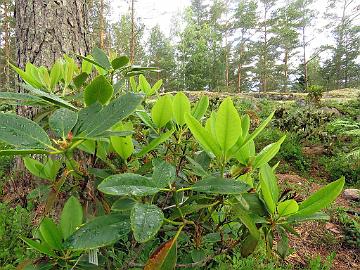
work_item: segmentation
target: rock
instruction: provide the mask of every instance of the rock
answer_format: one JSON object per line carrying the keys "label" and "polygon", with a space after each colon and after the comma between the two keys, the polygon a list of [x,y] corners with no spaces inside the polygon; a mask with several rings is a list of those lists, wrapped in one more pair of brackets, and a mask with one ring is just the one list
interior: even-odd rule
{"label": "rock", "polygon": [[344,198],[348,199],[349,200],[360,200],[360,190],[358,189],[345,189],[343,193]]}
{"label": "rock", "polygon": [[340,234],[341,232],[337,226],[335,224],[331,223],[326,223],[325,228],[330,231],[336,234]]}
{"label": "rock", "polygon": [[336,116],[341,116],[341,114],[338,109],[335,108],[323,107],[319,109],[321,110],[325,113],[330,114]]}

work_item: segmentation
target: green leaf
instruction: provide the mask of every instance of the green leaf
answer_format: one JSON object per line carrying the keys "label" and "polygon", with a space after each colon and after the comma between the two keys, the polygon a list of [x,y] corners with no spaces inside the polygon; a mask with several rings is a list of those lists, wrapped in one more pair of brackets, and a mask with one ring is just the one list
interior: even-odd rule
{"label": "green leaf", "polygon": [[167,187],[171,184],[176,181],[176,168],[172,165],[168,163],[165,161],[161,160],[161,161],[154,164],[154,169],[152,177],[153,183],[154,181],[155,186],[162,188]]}
{"label": "green leaf", "polygon": [[65,240],[76,231],[77,228],[82,224],[83,220],[83,210],[81,205],[77,198],[71,196],[67,201],[65,204],[61,214],[60,221],[60,226],[62,233],[63,237]]}
{"label": "green leaf", "polygon": [[24,242],[32,248],[40,252],[41,253],[45,254],[52,257],[57,257],[55,253],[45,245],[42,244],[31,239],[26,238],[22,237],[20,237]]}
{"label": "green leaf", "polygon": [[125,173],[123,174],[119,174],[110,176],[105,179],[98,185],[98,189],[105,194],[121,196],[144,196],[156,194],[160,191],[160,188],[156,187],[152,181],[148,178],[143,176],[130,173]]}
{"label": "green leaf", "polygon": [[178,92],[175,96],[172,103],[173,107],[173,114],[175,121],[178,125],[183,126],[185,123],[185,116],[186,114],[190,114],[191,108],[190,102],[187,96],[182,92]]}
{"label": "green leaf", "polygon": [[250,234],[249,234],[242,243],[241,248],[241,253],[242,257],[246,257],[253,253],[255,250],[257,246],[259,240]]}
{"label": "green leaf", "polygon": [[151,114],[153,122],[155,123],[158,128],[160,128],[166,125],[172,118],[172,101],[170,95],[166,95],[159,98],[154,105],[151,111]]}
{"label": "green leaf", "polygon": [[151,95],[157,92],[161,87],[163,83],[163,80],[161,79],[157,81],[153,86],[151,90],[151,94],[149,95]]}
{"label": "green leaf", "polygon": [[273,116],[275,112],[273,112],[257,127],[254,131],[254,132],[247,136],[244,142],[242,143],[244,144],[251,140],[254,140],[261,132],[269,123],[273,117]]}
{"label": "green leaf", "polygon": [[260,233],[255,224],[255,223],[246,210],[239,204],[236,204],[232,206],[232,210],[234,213],[235,217],[238,217],[245,226],[246,226],[253,238],[258,239],[260,238]]}
{"label": "green leaf", "polygon": [[127,197],[123,197],[114,202],[111,208],[111,210],[116,211],[128,211],[132,209],[135,205],[137,202],[137,201],[131,198]]}
{"label": "green leaf", "polygon": [[241,123],[240,117],[230,97],[227,97],[221,104],[217,112],[215,125],[216,135],[217,140],[224,154],[226,154],[229,149],[234,146],[242,132]]}
{"label": "green leaf", "polygon": [[28,148],[43,149],[48,149],[49,145],[51,148],[51,143],[49,138],[46,132],[36,123],[26,118],[16,115],[0,113],[0,140],[20,148],[30,149]]}
{"label": "green leaf", "polygon": [[142,96],[130,93],[127,93],[117,98],[112,101],[106,106],[102,107],[100,104],[96,103],[79,111],[78,121],[74,129],[74,135],[82,134],[82,136],[86,137],[93,138],[103,133],[107,130],[126,117],[133,113],[142,100]]}
{"label": "green leaf", "polygon": [[250,165],[249,162],[250,161],[254,158],[255,154],[255,145],[253,139],[246,144],[241,147],[238,151],[238,152],[234,154],[236,158],[240,161],[241,164],[246,165]]}
{"label": "green leaf", "polygon": [[146,242],[152,239],[157,233],[161,227],[163,222],[164,216],[162,210],[155,205],[147,204],[142,204],[138,203],[133,207],[130,218],[131,222],[131,226],[134,234],[135,240],[140,243]]}
{"label": "green leaf", "polygon": [[47,217],[45,217],[42,221],[40,225],[39,230],[45,242],[52,248],[56,250],[61,250],[63,249],[62,242],[62,236],[61,232],[53,221],[53,220]]}
{"label": "green leaf", "polygon": [[89,74],[85,72],[83,72],[81,73],[74,78],[73,79],[74,84],[77,89],[80,89],[81,87],[85,82],[89,76]]}
{"label": "green leaf", "polygon": [[131,88],[133,92],[138,92],[137,89],[137,84],[134,77],[133,76],[129,78]]}
{"label": "green leaf", "polygon": [[222,154],[221,153],[220,147],[216,140],[213,138],[212,134],[205,129],[194,117],[189,114],[187,114],[186,116],[185,114],[185,119],[186,123],[190,129],[191,132],[195,138],[201,145],[206,151],[211,152],[216,156],[218,157]]}
{"label": "green leaf", "polygon": [[330,205],[341,193],[345,183],[345,178],[341,176],[341,178],[323,187],[316,192],[312,194],[309,198],[299,204],[299,210],[296,214],[296,216],[304,216],[313,214],[326,207]]}
{"label": "green leaf", "polygon": [[206,178],[199,181],[192,186],[191,189],[198,192],[201,192],[213,194],[239,194],[247,191],[251,188],[248,185],[243,182],[231,179],[227,179],[219,177],[211,176]]}
{"label": "green leaf", "polygon": [[276,177],[272,170],[272,168],[267,164],[266,164],[260,167],[260,182],[262,195],[268,209],[271,214],[274,214],[279,195],[279,190]]}
{"label": "green leaf", "polygon": [[295,214],[288,217],[287,217],[286,221],[289,223],[297,223],[306,221],[317,220],[330,220],[330,216],[322,212],[317,212],[312,214],[306,215],[301,215]]}
{"label": "green leaf", "polygon": [[39,88],[43,87],[43,85],[39,82],[38,81],[34,76],[27,72],[26,72],[10,63],[9,64],[15,72],[19,74],[19,75],[25,82],[34,87]]}
{"label": "green leaf", "polygon": [[180,211],[177,209],[175,209],[173,213],[170,215],[170,219],[176,219],[181,217],[181,214],[184,216],[186,216],[186,215],[198,212],[203,209],[209,208],[210,207],[214,205],[210,204],[193,204],[191,205],[187,205],[180,207],[181,213],[180,215]]}
{"label": "green leaf", "polygon": [[94,48],[91,55],[96,63],[97,63],[103,68],[107,70],[111,69],[111,64],[106,54],[102,50],[98,48]]}
{"label": "green leaf", "polygon": [[126,56],[121,56],[119,57],[118,57],[111,61],[111,64],[114,70],[120,69],[121,68],[125,66],[129,63],[129,58]]}
{"label": "green leaf", "polygon": [[85,250],[94,249],[105,246],[113,244],[122,238],[128,235],[130,231],[130,223],[127,217],[120,214],[111,214],[109,215],[101,216],[96,218],[80,227],[74,234],[69,237],[65,243],[66,247],[73,250]]}
{"label": "green leaf", "polygon": [[60,81],[62,73],[62,64],[58,59],[53,66],[52,66],[50,74],[50,88],[53,89],[55,88],[56,84]]}
{"label": "green leaf", "polygon": [[152,95],[150,94],[152,90],[150,85],[146,79],[144,75],[140,74],[139,77],[139,86],[142,91],[148,96]]}
{"label": "green leaf", "polygon": [[281,217],[286,216],[293,214],[297,212],[299,208],[298,204],[295,200],[291,199],[290,200],[282,201],[284,202],[279,202],[277,208],[278,215]]}
{"label": "green leaf", "polygon": [[200,120],[205,114],[208,108],[209,104],[209,100],[208,96],[202,96],[198,102],[196,104],[192,111],[192,115],[198,120]]}
{"label": "green leaf", "polygon": [[[86,57],[80,55],[76,55],[79,57],[84,60],[83,63],[86,62],[90,63],[90,64],[94,65],[94,66],[99,73],[100,74],[105,75],[107,73],[107,69],[95,61],[94,60],[92,56],[90,55]],[[103,72],[99,71],[102,70]],[[90,71],[89,75],[91,73]]]}
{"label": "green leaf", "polygon": [[51,180],[55,180],[58,172],[61,166],[61,164],[59,161],[48,158],[46,162],[44,164],[35,159],[29,158],[30,157],[25,157],[23,158],[25,167],[35,176],[45,179]]}
{"label": "green leaf", "polygon": [[258,168],[266,163],[267,163],[277,154],[280,149],[281,144],[282,144],[286,137],[286,135],[279,140],[278,141],[267,146],[256,156],[253,166],[254,168]]}
{"label": "green leaf", "polygon": [[158,137],[154,139],[147,145],[138,153],[137,152],[137,157],[141,157],[153,150],[159,145],[169,139],[174,132],[173,128],[172,130],[167,131],[167,132],[162,134]]}
{"label": "green leaf", "polygon": [[66,138],[68,134],[76,124],[78,117],[77,113],[65,108],[63,108],[56,110],[49,118],[49,125],[51,129],[55,132],[55,134],[62,138]]}
{"label": "green leaf", "polygon": [[176,238],[174,238],[161,245],[158,249],[153,252],[146,264],[144,268],[144,270],[168,270],[175,269],[176,262],[177,260],[177,243]]}
{"label": "green leaf", "polygon": [[0,156],[9,156],[16,155],[20,156],[32,154],[50,154],[50,152],[45,150],[39,149],[10,149],[8,150],[0,150]]}
{"label": "green leaf", "polygon": [[58,97],[57,95],[45,92],[35,88],[29,85],[22,84],[21,86],[25,89],[38,96],[44,100],[50,103],[60,107],[63,107],[76,111],[79,110],[70,103]]}
{"label": "green leaf", "polygon": [[142,121],[145,125],[149,127],[156,133],[156,130],[154,124],[151,119],[149,115],[146,111],[137,111],[136,114]]}
{"label": "green leaf", "polygon": [[233,155],[237,155],[235,154],[246,144],[250,141],[255,139],[271,120],[274,114],[274,112],[273,112],[256,128],[254,132],[249,135],[245,136],[248,132],[250,125],[250,119],[248,115],[246,115],[242,121],[242,124],[243,136],[240,136],[239,139],[230,151]]}
{"label": "green leaf", "polygon": [[[127,160],[130,157],[134,150],[134,147],[131,136],[122,137],[116,136],[110,136],[111,144],[116,152],[123,160]],[[112,130],[116,131],[130,131],[133,129],[132,124],[133,123],[129,122],[125,124],[119,124]]]}
{"label": "green leaf", "polygon": [[103,75],[99,75],[85,88],[84,93],[84,99],[86,106],[89,106],[94,103],[98,102],[102,104],[103,105],[107,104],[108,102],[111,98],[113,94],[114,90],[112,86],[108,81]]}
{"label": "green leaf", "polygon": [[24,93],[8,92],[0,92],[0,100],[6,100],[7,102],[6,101],[7,104],[26,105],[44,105],[49,104],[49,103],[40,98],[36,96]]}
{"label": "green leaf", "polygon": [[[92,72],[92,70],[93,64],[85,59],[83,59],[82,63],[81,70],[83,73],[87,73],[89,76]],[[90,60],[92,59],[92,56],[90,55],[89,54],[86,58]]]}

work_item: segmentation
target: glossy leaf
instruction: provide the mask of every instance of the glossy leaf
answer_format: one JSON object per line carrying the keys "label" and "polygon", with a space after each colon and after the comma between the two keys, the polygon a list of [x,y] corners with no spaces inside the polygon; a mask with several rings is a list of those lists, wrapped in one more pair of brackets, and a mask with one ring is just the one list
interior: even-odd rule
{"label": "glossy leaf", "polygon": [[158,146],[164,142],[169,139],[174,132],[174,130],[170,130],[165,133],[163,133],[158,137],[154,139],[148,144],[144,147],[142,149],[138,154],[137,152],[137,156],[140,157],[144,156],[144,155],[153,150]]}
{"label": "glossy leaf", "polygon": [[161,87],[163,83],[163,80],[161,79],[157,81],[153,86],[151,90],[151,94],[155,94],[154,93],[158,92],[158,91]]}
{"label": "glossy leaf", "polygon": [[241,248],[241,255],[244,257],[246,257],[252,254],[255,250],[257,246],[259,240],[250,234],[251,235],[248,235],[242,243]]}
{"label": "glossy leaf", "polygon": [[111,208],[114,211],[128,211],[132,209],[135,205],[137,202],[137,201],[131,198],[127,197],[123,197],[118,200],[114,202]]}
{"label": "glossy leaf", "polygon": [[41,163],[40,161],[27,157],[23,157],[25,167],[35,176],[45,179],[51,180],[55,180],[58,172],[61,166],[61,163],[57,160],[53,160],[49,158],[44,162],[46,163]]}
{"label": "glossy leaf", "polygon": [[134,234],[135,240],[140,243],[146,242],[152,239],[157,233],[161,227],[163,222],[164,216],[162,210],[155,205],[147,204],[143,204],[137,203],[132,209],[130,218],[131,222],[131,226]]}
{"label": "glossy leaf", "polygon": [[106,54],[102,50],[98,48],[94,48],[91,54],[95,62],[99,64],[102,67],[107,70],[108,70],[112,67],[110,62]]}
{"label": "glossy leaf", "polygon": [[[110,136],[111,144],[116,152],[124,160],[126,160],[130,157],[134,150],[134,147],[131,136],[120,137],[118,136]],[[112,129],[115,131],[131,131],[133,128],[131,122],[128,122],[124,124],[121,123],[117,125],[116,126],[116,127]]]}
{"label": "glossy leaf", "polygon": [[119,57],[118,57],[111,61],[111,64],[114,70],[120,69],[121,68],[125,66],[129,63],[129,58],[126,56],[121,56]]}
{"label": "glossy leaf", "polygon": [[345,183],[345,178],[341,176],[341,178],[323,187],[313,194],[308,198],[304,201],[299,204],[299,210],[296,214],[296,216],[302,216],[309,215],[313,214],[326,207],[330,205],[341,193]]}
{"label": "glossy leaf", "polygon": [[155,186],[162,188],[167,187],[171,184],[176,181],[176,168],[172,165],[168,163],[165,161],[161,160],[160,162],[153,163],[154,165],[154,169],[152,177],[152,180]]}
{"label": "glossy leaf", "polygon": [[82,134],[82,136],[86,137],[93,138],[103,133],[110,128],[123,119],[128,116],[135,111],[136,107],[140,104],[142,100],[142,96],[130,93],[127,93],[117,98],[112,101],[106,106],[102,107],[100,104],[96,103],[79,111],[78,121],[74,129],[74,135]]}
{"label": "glossy leaf", "polygon": [[152,91],[152,89],[149,83],[146,79],[144,75],[140,74],[139,77],[139,86],[142,91],[148,96],[150,96]]}
{"label": "glossy leaf", "polygon": [[60,81],[62,73],[62,64],[58,59],[58,62],[57,60],[53,66],[52,66],[50,74],[50,88],[53,89],[55,88],[56,84]]}
{"label": "glossy leaf", "polygon": [[19,116],[11,114],[7,114],[1,113],[0,118],[0,140],[12,145],[22,148],[27,149],[31,148],[40,149],[47,149],[51,144],[50,140],[46,132],[36,123],[26,118]]}
{"label": "glossy leaf", "polygon": [[254,220],[250,217],[249,213],[239,204],[235,204],[234,206],[233,204],[232,210],[235,216],[239,218],[244,225],[246,226],[253,238],[258,239],[260,238],[260,233],[258,229],[255,224]]}
{"label": "glossy leaf", "polygon": [[43,87],[42,86],[42,85],[34,76],[27,72],[26,72],[10,63],[9,64],[16,73],[18,73],[21,78],[26,82],[34,87],[39,88]]}
{"label": "glossy leaf", "polygon": [[101,103],[103,105],[107,104],[108,102],[111,98],[113,94],[114,90],[112,86],[108,81],[103,75],[99,75],[93,80],[91,82],[85,89],[84,92],[84,99],[86,106],[89,106],[97,102]]}
{"label": "glossy leaf", "polygon": [[170,95],[166,95],[159,98],[154,105],[151,111],[151,114],[153,122],[155,123],[158,128],[160,128],[164,126],[171,120],[173,115],[172,108],[172,101]]}
{"label": "glossy leaf", "polygon": [[46,217],[45,217],[41,223],[39,229],[40,232],[45,242],[52,248],[56,250],[60,250],[63,248],[62,243],[62,235],[56,224],[50,218]]}
{"label": "glossy leaf", "polygon": [[268,164],[266,164],[260,167],[260,177],[261,193],[268,209],[271,214],[274,214],[279,195],[279,190],[276,177],[271,168]]}
{"label": "glossy leaf", "polygon": [[[84,60],[83,59],[81,67],[81,71],[88,74],[89,76],[92,72],[93,64],[91,62]],[[93,56],[89,55],[85,58],[88,58],[89,60],[93,58],[91,57]]]}
{"label": "glossy leaf", "polygon": [[306,215],[301,215],[295,214],[288,217],[287,217],[286,221],[289,223],[292,223],[297,222],[295,223],[302,222],[316,220],[330,220],[330,216],[322,212],[317,212],[312,214]]}
{"label": "glossy leaf", "polygon": [[293,214],[297,212],[299,208],[298,204],[295,200],[291,199],[290,200],[282,201],[284,202],[279,202],[277,208],[277,212],[280,217],[287,216]]}
{"label": "glossy leaf", "polygon": [[42,99],[48,102],[57,106],[67,108],[72,110],[77,111],[77,108],[75,107],[70,103],[66,101],[54,94],[45,92],[41,90],[35,88],[28,85],[22,84],[22,87],[34,94],[38,96]]}
{"label": "glossy leaf", "polygon": [[213,194],[239,194],[247,191],[251,188],[248,185],[243,182],[234,180],[232,179],[227,179],[219,177],[212,176],[201,180],[197,182],[192,186],[192,190],[200,192],[208,193]]}
{"label": "glossy leaf", "polygon": [[83,210],[81,205],[77,198],[71,196],[66,202],[62,211],[60,218],[60,226],[62,233],[63,237],[65,240],[76,231],[77,228],[82,224],[83,220]]}
{"label": "glossy leaf", "polygon": [[78,117],[77,113],[65,108],[63,108],[56,110],[49,118],[49,125],[50,127],[56,134],[57,135],[62,138],[66,138],[68,134],[76,124]]}
{"label": "glossy leaf", "polygon": [[172,239],[163,244],[151,255],[144,268],[144,270],[170,270],[174,269],[176,264],[177,258],[177,243],[176,239]]}
{"label": "glossy leaf", "polygon": [[45,254],[52,257],[56,257],[56,255],[53,250],[52,250],[47,246],[31,239],[21,237],[22,240],[28,245],[32,248],[40,252],[41,253]]}
{"label": "glossy leaf", "polygon": [[10,156],[15,155],[22,156],[32,154],[50,154],[51,152],[46,150],[38,149],[10,149],[8,150],[0,150],[0,156]]}
{"label": "glossy leaf", "polygon": [[234,146],[242,132],[241,123],[240,117],[230,97],[228,97],[221,103],[219,108],[217,112],[215,125],[216,135],[217,140],[224,154],[233,146]]}
{"label": "glossy leaf", "polygon": [[105,246],[113,244],[122,238],[128,235],[130,231],[130,223],[127,217],[120,214],[111,214],[109,215],[101,216],[94,219],[80,227],[76,232],[69,237],[65,243],[66,247],[73,250],[85,250],[94,249]]}
{"label": "glossy leaf", "polygon": [[120,174],[110,176],[105,179],[98,185],[98,189],[102,192],[110,195],[127,196],[144,196],[151,195],[155,194],[161,190],[148,178],[143,176],[130,173],[126,173]]}
{"label": "glossy leaf", "polygon": [[195,138],[206,151],[211,152],[216,156],[220,156],[221,154],[220,146],[219,145],[210,132],[203,127],[194,117],[189,114],[187,114],[186,116],[185,114],[185,119],[186,123],[190,129],[191,132]]}
{"label": "glossy leaf", "polygon": [[178,125],[183,126],[185,123],[185,116],[186,114],[190,114],[191,109],[190,102],[187,96],[182,92],[178,92],[175,96],[173,100],[173,114],[175,121]]}
{"label": "glossy leaf", "polygon": [[200,120],[205,114],[208,108],[209,104],[209,100],[208,96],[202,96],[196,104],[192,111],[192,115],[198,120]]}
{"label": "glossy leaf", "polygon": [[280,149],[281,145],[285,139],[286,137],[286,135],[279,139],[278,141],[267,146],[256,156],[253,166],[254,168],[258,168],[266,163],[267,163],[277,154]]}
{"label": "glossy leaf", "polygon": [[0,100],[6,100],[7,104],[30,105],[33,104],[45,105],[43,104],[49,104],[49,103],[42,99],[36,96],[24,93],[8,92],[0,92]]}

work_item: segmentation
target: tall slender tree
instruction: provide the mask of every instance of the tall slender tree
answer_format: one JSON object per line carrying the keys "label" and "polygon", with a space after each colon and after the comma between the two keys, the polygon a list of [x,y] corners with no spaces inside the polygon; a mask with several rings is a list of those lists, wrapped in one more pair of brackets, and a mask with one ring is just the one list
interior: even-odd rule
{"label": "tall slender tree", "polygon": [[233,59],[234,64],[234,68],[236,79],[236,88],[238,92],[248,90],[250,86],[249,77],[247,73],[251,71],[254,53],[253,46],[254,40],[251,39],[256,32],[257,22],[257,2],[254,0],[246,0],[239,2],[235,12],[235,18],[234,27],[236,35],[235,42],[235,47]]}

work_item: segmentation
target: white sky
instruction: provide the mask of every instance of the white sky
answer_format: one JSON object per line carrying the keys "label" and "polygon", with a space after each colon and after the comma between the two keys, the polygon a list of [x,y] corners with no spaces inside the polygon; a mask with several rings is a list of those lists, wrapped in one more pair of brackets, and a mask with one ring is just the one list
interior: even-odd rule
{"label": "white sky", "polygon": [[[146,27],[145,34],[146,37],[150,29],[157,24],[159,24],[162,31],[168,36],[170,35],[171,25],[171,18],[175,15],[181,13],[186,7],[190,5],[191,0],[136,0],[135,5],[135,16],[140,18]],[[315,0],[313,7],[318,13],[318,19],[314,23],[317,30],[308,31],[309,35],[308,39],[312,39],[308,54],[311,54],[315,49],[322,45],[331,43],[330,35],[329,31],[325,29],[325,25],[329,22],[323,18],[323,14],[327,6],[327,0]],[[112,6],[111,17],[112,20],[116,20],[123,14],[127,13],[130,8],[130,0],[110,0]],[[360,4],[360,0],[354,0],[355,4]],[[341,9],[340,6],[337,10],[340,16],[341,12]],[[360,16],[358,21],[360,25]]]}

